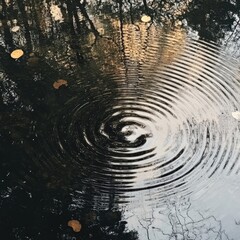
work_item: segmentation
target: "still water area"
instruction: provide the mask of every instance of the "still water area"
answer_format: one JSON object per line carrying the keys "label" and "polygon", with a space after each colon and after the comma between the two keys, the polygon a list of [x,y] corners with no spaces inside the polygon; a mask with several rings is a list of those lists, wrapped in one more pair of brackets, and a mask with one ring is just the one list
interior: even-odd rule
{"label": "still water area", "polygon": [[[142,0],[82,0],[2,0],[0,6],[0,239],[13,240],[168,240],[240,240],[240,31],[240,0],[218,0],[207,1],[189,0]],[[75,228],[70,224],[74,222],[81,228]]]}

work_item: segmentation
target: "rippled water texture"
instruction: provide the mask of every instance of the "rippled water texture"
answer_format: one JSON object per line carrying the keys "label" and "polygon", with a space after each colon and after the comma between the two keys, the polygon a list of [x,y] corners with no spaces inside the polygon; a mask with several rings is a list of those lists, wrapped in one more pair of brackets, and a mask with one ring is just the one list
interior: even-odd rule
{"label": "rippled water texture", "polygon": [[121,201],[130,196],[135,197],[139,195],[134,192],[158,197],[158,199],[175,194],[184,196],[188,196],[192,193],[202,193],[222,175],[238,174],[239,170],[239,123],[231,114],[239,108],[240,98],[240,88],[238,70],[234,61],[230,59],[219,49],[215,45],[188,38],[183,30],[177,29],[167,32],[160,28],[152,27],[147,32],[143,25],[140,31],[133,25],[127,25],[123,31],[122,42],[125,53],[122,62],[117,62],[116,71],[98,78],[107,78],[106,88],[99,91],[92,87],[89,91],[79,93],[70,100],[51,117],[48,131],[44,137],[46,141],[43,147],[44,157],[40,164],[43,170],[61,167],[74,169],[76,173],[67,177],[76,182],[80,181],[92,185],[99,193],[109,193],[113,191],[123,197]]}
{"label": "rippled water texture", "polygon": [[[191,240],[238,240],[240,235],[239,175],[240,167],[240,105],[239,38],[240,26],[238,1],[199,1],[193,0],[177,1],[134,0],[122,1],[36,0],[14,1],[0,2],[0,239],[12,240],[56,240],[90,240]],[[71,223],[75,223],[75,230],[71,227]]]}

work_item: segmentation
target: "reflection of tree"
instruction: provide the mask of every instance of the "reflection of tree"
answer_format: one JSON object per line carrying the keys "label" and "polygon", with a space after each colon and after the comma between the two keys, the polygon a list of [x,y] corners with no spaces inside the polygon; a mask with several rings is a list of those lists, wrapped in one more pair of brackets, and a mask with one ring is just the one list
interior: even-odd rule
{"label": "reflection of tree", "polygon": [[147,238],[149,240],[150,240],[150,236],[149,231],[150,228],[153,223],[154,220],[153,211],[152,214],[150,218],[144,219],[138,219],[138,221],[142,228],[146,230]]}
{"label": "reflection of tree", "polygon": [[63,239],[66,239],[70,237],[76,236],[78,235],[80,239],[87,240],[87,239],[100,240],[123,240],[121,239],[128,240],[137,240],[138,236],[137,232],[133,231],[126,231],[126,226],[127,222],[121,220],[122,215],[120,211],[115,211],[107,210],[105,211],[93,211],[85,212],[83,215],[82,221],[81,222],[85,228],[86,229],[83,229],[82,233],[76,234],[63,234]]}
{"label": "reflection of tree", "polygon": [[[126,1],[82,1],[76,0],[58,1],[48,0],[40,2],[32,0],[26,0],[23,5],[22,1],[11,1],[8,5],[4,0],[2,6],[2,14],[0,14],[0,18],[2,25],[1,30],[4,34],[3,40],[9,48],[22,47],[28,51],[39,51],[47,58],[53,61],[54,57],[49,51],[56,54],[63,50],[68,55],[68,63],[77,64],[82,64],[87,60],[86,51],[86,44],[89,44],[89,35],[93,35],[96,40],[101,37],[102,25],[109,28],[111,24],[108,22],[120,20],[123,23],[129,22],[133,24],[139,22],[142,14],[147,14],[151,16],[153,22],[164,23],[175,23],[186,17],[190,26],[199,31],[200,36],[208,39],[215,40],[222,38],[226,31],[231,29],[235,16],[239,10],[239,2],[231,3],[227,0],[223,1],[216,0],[212,1],[157,1],[153,0],[149,1],[132,0]],[[50,9],[53,6],[59,10],[63,17],[62,21],[53,17]],[[17,23],[20,27],[20,31],[16,33],[11,32],[13,19],[17,19]],[[62,57],[57,57],[55,60],[64,62]],[[69,61],[72,57],[75,61]],[[66,65],[66,58],[65,62],[62,66]]]}
{"label": "reflection of tree", "polygon": [[[136,231],[129,231],[127,228],[127,222],[122,220],[122,213],[116,209],[101,210],[77,206],[76,209],[70,194],[60,190],[56,191],[45,189],[43,185],[38,185],[38,188],[29,192],[20,187],[15,187],[1,188],[0,195],[0,222],[1,238],[11,240],[20,239],[37,239],[41,240],[52,239],[66,240],[70,239],[93,240],[138,240],[138,235]],[[78,233],[73,232],[72,229],[67,226],[68,221],[72,219],[76,219],[81,222],[82,227],[81,231]]]}
{"label": "reflection of tree", "polygon": [[147,1],[143,0],[130,0],[126,1],[122,0],[114,1],[103,1],[100,0],[96,1],[99,4],[93,4],[93,7],[98,14],[104,14],[109,15],[113,17],[119,16],[120,10],[121,10],[122,17],[126,20],[130,20],[131,23],[138,22],[142,14],[146,14],[151,16],[154,21],[159,21],[163,23],[172,23],[180,17],[186,10],[190,2],[189,0],[181,1],[175,1],[163,0],[159,1],[155,0],[151,0]]}
{"label": "reflection of tree", "polygon": [[[2,38],[1,43],[10,50],[19,47],[28,52],[32,51],[37,52],[42,56],[54,67],[62,72],[75,73],[87,63],[92,63],[98,60],[106,63],[103,68],[116,65],[114,63],[119,62],[119,52],[123,51],[119,37],[119,33],[129,26],[133,25],[137,27],[143,28],[144,24],[139,24],[142,14],[149,14],[152,18],[152,23],[166,24],[168,25],[175,24],[186,18],[188,22],[189,26],[199,31],[200,36],[208,39],[215,40],[222,38],[226,31],[231,29],[234,19],[234,14],[238,13],[239,5],[225,1],[167,1],[157,1],[153,0],[147,1],[134,0],[124,1],[97,1],[61,0],[57,2],[52,0],[41,1],[27,0],[23,3],[20,1],[11,1],[8,5],[4,0],[2,7],[2,14],[0,14]],[[63,19],[55,18],[51,11],[51,7],[58,9]],[[17,18],[17,23],[20,27],[19,32],[12,32],[13,20]],[[102,55],[100,48],[109,52]]]}
{"label": "reflection of tree", "polygon": [[[69,192],[59,193],[59,188],[71,185],[68,181],[68,175],[72,176],[75,172],[70,168],[51,177],[51,173],[42,172],[29,164],[22,164],[31,162],[22,149],[27,148],[29,154],[36,154],[33,148],[26,139],[36,138],[33,128],[36,122],[45,124],[46,116],[53,109],[61,106],[56,102],[51,91],[52,84],[60,76],[68,75],[82,77],[78,70],[90,65],[95,72],[105,71],[111,69],[117,73],[117,67],[121,59],[119,48],[125,54],[125,58],[133,65],[132,69],[136,70],[135,64],[144,58],[148,49],[144,44],[153,45],[157,35],[155,25],[147,26],[139,23],[141,14],[147,14],[151,16],[153,21],[168,23],[181,19],[191,1],[176,4],[172,1],[139,1],[135,0],[123,1],[98,1],[92,5],[91,1],[65,0],[54,1],[50,0],[42,1],[31,0],[21,1],[6,1],[2,0],[0,49],[1,57],[1,69],[4,80],[1,84],[1,93],[4,101],[0,106],[10,117],[1,116],[1,138],[11,138],[6,143],[0,144],[1,162],[1,176],[8,186],[1,193],[1,215],[0,224],[6,234],[5,239],[22,239],[26,236],[30,238],[41,235],[40,239],[50,239],[79,237],[83,239],[137,239],[136,233],[125,230],[126,223],[121,220],[121,214],[118,210],[92,211],[86,205],[90,202],[96,204],[94,197],[95,191],[86,193],[91,198],[84,202],[84,210],[71,211],[71,198]],[[237,6],[226,2],[205,3],[193,0],[193,5],[198,7],[190,7],[186,16],[189,21],[189,25],[197,29],[203,37],[214,40],[221,37],[225,30],[230,29]],[[219,239],[228,237],[222,228],[221,223],[212,216],[206,217],[199,213],[196,220],[187,209],[185,215],[175,207],[169,206],[170,211],[168,219],[171,230],[168,232],[158,226],[153,227],[170,239],[198,239],[205,234]],[[179,46],[184,46],[185,36],[185,31],[175,29],[169,33],[170,38],[161,40],[172,48],[164,47],[156,54],[160,57],[149,67],[154,68],[158,63],[158,59],[163,63],[169,64],[179,53]],[[83,224],[83,231],[75,236],[66,226],[66,222],[71,218],[79,218]],[[9,53],[16,48],[22,48],[25,52],[24,57],[18,61],[10,60]],[[50,9],[52,5],[59,7],[65,21],[57,21],[52,15]],[[146,220],[139,220],[140,224],[146,230],[149,239],[149,230],[154,221],[153,217]],[[39,63],[29,65],[29,56],[32,51],[40,54]],[[17,19],[20,28],[20,32],[12,32],[13,19]],[[57,100],[64,102],[64,94],[59,93]],[[98,92],[105,88],[102,82],[98,85]],[[11,144],[20,145],[24,138],[24,147],[16,147]],[[32,184],[26,192],[25,181]],[[125,33],[121,40],[118,35],[121,30]],[[138,36],[128,35],[129,29]],[[9,169],[14,176],[8,175]],[[13,181],[9,186],[8,178]],[[26,179],[21,178],[26,173]],[[132,24],[126,23],[129,19]],[[141,48],[146,51],[140,52]],[[167,34],[162,30],[163,35]]]}
{"label": "reflection of tree", "polygon": [[236,18],[234,14],[238,14],[239,10],[239,5],[238,1],[233,2],[233,1],[224,0],[202,1],[194,0],[190,5],[188,11],[186,15],[189,25],[199,32],[200,37],[210,40],[216,41],[224,37],[225,33],[232,30],[232,26]]}
{"label": "reflection of tree", "polygon": [[[1,80],[0,87],[3,99],[0,105],[0,109],[5,112],[0,117],[0,122],[3,127],[0,132],[0,151],[1,161],[0,178],[1,182],[0,195],[0,226],[2,238],[9,239],[78,239],[100,239],[104,240],[119,239],[133,240],[137,239],[137,233],[126,230],[126,222],[121,221],[121,212],[117,210],[113,211],[110,206],[108,211],[101,211],[97,209],[93,212],[90,205],[96,205],[96,189],[89,191],[79,197],[83,203],[83,208],[79,208],[75,211],[70,208],[72,204],[69,187],[74,188],[72,180],[79,173],[70,166],[66,169],[61,166],[53,171],[42,168],[35,162],[43,160],[42,155],[35,153],[39,150],[36,126],[43,131],[41,125],[47,125],[47,119],[51,111],[57,111],[69,98],[76,95],[69,89],[60,89],[54,92],[51,84],[60,77],[64,78],[64,73],[72,73],[69,67],[75,69],[79,58],[74,58],[71,54],[84,55],[80,42],[84,44],[90,30],[84,28],[86,19],[80,23],[81,32],[86,30],[80,40],[74,22],[57,23],[52,20],[51,24],[44,24],[44,18],[41,14],[45,6],[41,5],[40,12],[35,9],[38,14],[33,16],[30,31],[31,38],[26,47],[20,39],[26,39],[19,31],[19,38],[15,41],[9,25],[5,22],[12,18],[9,12],[12,6],[6,6],[7,14],[3,16],[5,36],[0,47],[1,58],[0,62],[1,74]],[[108,87],[111,82],[95,78],[99,71],[97,66],[95,72],[88,75],[94,75],[92,87],[97,83],[96,92],[87,93],[87,97],[94,96]],[[78,234],[73,233],[67,226],[67,221],[72,218],[78,218],[83,225],[82,231]],[[9,52],[16,47],[23,48],[25,53],[22,59],[15,61],[9,56]],[[35,62],[30,61],[30,54],[32,50],[39,53]],[[110,45],[103,41],[99,41],[106,50]],[[71,24],[72,32],[63,24]],[[35,27],[38,21],[40,25],[36,34]],[[19,24],[24,28],[24,21],[19,20]],[[87,184],[91,188],[91,178]],[[78,189],[83,187],[78,181]],[[35,2],[35,7],[40,6]],[[26,12],[26,8],[20,9]],[[88,77],[82,81],[88,81]],[[18,5],[13,6],[18,9]],[[89,48],[84,50],[88,52]],[[8,32],[9,36],[5,37]]]}
{"label": "reflection of tree", "polygon": [[[3,3],[3,13],[0,17],[2,24],[2,29],[4,32],[4,37],[3,41],[7,47],[13,48],[20,47],[29,52],[34,51],[38,52],[55,65],[61,65],[60,70],[76,67],[76,63],[80,65],[84,64],[90,56],[89,49],[91,46],[92,39],[99,39],[101,30],[106,27],[108,32],[113,28],[113,23],[120,20],[121,24],[125,23],[131,15],[130,23],[134,24],[139,22],[142,14],[148,14],[152,16],[154,21],[166,22],[170,19],[166,16],[172,16],[172,20],[176,19],[185,12],[188,1],[183,4],[173,4],[167,1],[81,1],[76,0],[58,1],[57,5],[55,1],[51,0],[40,2],[32,0],[26,0],[24,4],[20,1],[14,1],[9,4]],[[53,6],[61,12],[63,20],[55,19],[51,11]],[[17,23],[20,27],[20,31],[15,33],[11,32],[13,19],[17,19]],[[105,39],[107,45],[112,47],[107,50],[115,48],[115,40],[111,43]],[[114,29],[116,32],[120,29]],[[89,35],[91,39],[89,42]]]}
{"label": "reflection of tree", "polygon": [[168,214],[160,212],[160,216],[162,214],[167,215],[167,225],[159,226],[155,223],[151,225],[153,229],[160,232],[164,239],[175,240],[192,240],[209,239],[224,240],[224,239],[228,240],[230,239],[223,228],[221,221],[217,220],[213,215],[207,215],[200,212],[192,211],[190,202],[184,208],[174,203],[172,204],[168,204],[167,208],[169,209]]}

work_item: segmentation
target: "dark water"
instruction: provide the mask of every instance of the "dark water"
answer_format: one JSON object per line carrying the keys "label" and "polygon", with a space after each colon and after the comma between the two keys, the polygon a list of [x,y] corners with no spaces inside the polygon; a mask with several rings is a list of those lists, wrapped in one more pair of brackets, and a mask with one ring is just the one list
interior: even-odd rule
{"label": "dark water", "polygon": [[[238,240],[240,235],[240,176],[240,145],[239,132],[240,108],[239,17],[240,1],[130,1],[83,1],[65,0],[25,1],[3,0],[0,4],[0,146],[0,219],[1,239],[50,239],[119,239],[184,240],[231,239]],[[70,219],[81,221],[82,230],[76,234],[68,225]],[[24,55],[16,60],[10,57],[15,49],[23,49]],[[61,78],[69,84],[54,90],[53,83]]]}

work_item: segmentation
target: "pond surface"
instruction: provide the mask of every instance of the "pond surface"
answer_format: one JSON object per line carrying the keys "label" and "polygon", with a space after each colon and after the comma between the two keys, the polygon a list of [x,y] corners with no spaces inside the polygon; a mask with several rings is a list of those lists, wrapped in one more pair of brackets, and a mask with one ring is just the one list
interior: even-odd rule
{"label": "pond surface", "polygon": [[[120,240],[186,240],[229,239],[238,240],[240,235],[240,118],[240,22],[239,18],[240,2],[219,0],[206,1],[188,0],[183,1],[171,0],[158,1],[122,0],[115,1],[45,0],[3,0],[0,4],[0,220],[1,238],[11,240],[85,239]],[[73,228],[69,220],[77,220],[82,229]]]}

